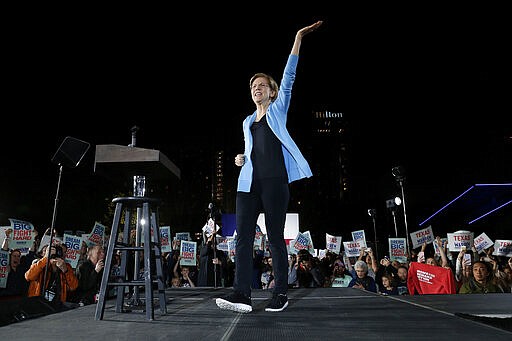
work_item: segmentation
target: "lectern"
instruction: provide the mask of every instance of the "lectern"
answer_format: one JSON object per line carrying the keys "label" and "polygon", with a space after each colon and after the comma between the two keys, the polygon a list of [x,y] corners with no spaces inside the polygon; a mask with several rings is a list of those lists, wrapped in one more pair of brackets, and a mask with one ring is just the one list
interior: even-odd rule
{"label": "lectern", "polygon": [[[112,200],[116,205],[103,273],[95,316],[96,320],[103,319],[105,304],[110,287],[116,287],[116,313],[125,312],[124,294],[126,287],[133,288],[133,294],[131,300],[131,306],[139,305],[139,287],[144,287],[146,319],[154,320],[153,292],[155,283],[157,286],[161,313],[166,314],[166,305],[165,288],[158,216],[159,199],[145,197],[146,178],[158,180],[172,179],[181,175],[179,168],[158,150],[110,144],[111,145],[97,145],[95,159],[94,170],[110,179],[133,178],[133,197],[119,197]],[[117,279],[110,276],[113,257],[118,249],[121,253],[120,275]],[[130,243],[130,223],[133,212],[136,212],[136,230],[135,243]],[[129,251],[134,253],[133,263],[134,269],[133,278],[128,278],[127,269]],[[118,235],[124,213],[124,225],[122,242],[118,242]],[[142,257],[143,263],[142,268],[139,264]],[[143,256],[139,258],[141,251]]]}

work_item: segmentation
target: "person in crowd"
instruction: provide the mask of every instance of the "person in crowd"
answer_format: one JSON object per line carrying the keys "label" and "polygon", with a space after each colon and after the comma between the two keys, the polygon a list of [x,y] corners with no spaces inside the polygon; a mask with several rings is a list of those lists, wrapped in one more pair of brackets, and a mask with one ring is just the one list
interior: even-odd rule
{"label": "person in crowd", "polygon": [[378,264],[374,253],[372,249],[370,248],[361,248],[360,253],[358,260],[362,260],[365,261],[368,266],[368,275],[375,279],[376,279],[376,274],[378,270]]}
{"label": "person in crowd", "polygon": [[[425,258],[424,263],[427,264],[435,266],[440,266],[446,268],[451,269],[450,264],[446,255],[446,252],[444,247],[443,242],[439,236],[438,235],[432,243],[436,243],[438,249],[440,254],[440,261],[434,257],[434,255],[425,256]],[[425,242],[422,246],[422,252],[425,253],[426,247],[426,246]],[[417,261],[421,261],[420,257]]]}
{"label": "person in crowd", "polygon": [[[252,278],[251,289],[262,289],[261,276],[266,265],[265,262],[267,259],[265,256],[265,251],[260,249],[259,247],[254,247],[253,254],[252,274]],[[235,262],[235,273],[236,271],[236,260]]]}
{"label": "person in crowd", "polygon": [[212,233],[207,239],[205,244],[200,248],[199,255],[199,266],[197,284],[198,287],[219,287],[223,286],[224,281],[223,281],[226,270],[227,263],[226,260],[226,256],[224,252],[216,249],[216,243],[214,244],[215,233]]}
{"label": "person in crowd", "polygon": [[87,243],[84,241],[82,241],[79,254],[79,258],[77,262],[76,269],[78,269],[82,263],[86,262],[88,257],[87,258],[88,248]]}
{"label": "person in crowd", "polygon": [[[121,255],[121,251],[117,250],[117,252],[113,254],[111,269],[109,277],[109,282],[123,282],[124,278],[124,277],[121,272],[121,263],[122,259]],[[110,297],[115,297],[117,294],[118,286],[112,286],[109,290],[107,297],[112,298]],[[100,284],[101,286],[101,281]]]}
{"label": "person in crowd", "polygon": [[300,255],[299,262],[297,268],[297,277],[300,288],[311,288],[322,287],[324,286],[325,276],[322,272],[319,265],[319,261],[317,257],[313,257],[308,251],[304,250],[306,253]]}
{"label": "person in crowd", "polygon": [[382,286],[382,280],[383,276],[387,275],[391,275],[394,283],[396,282],[397,274],[397,270],[390,259],[387,255],[385,257],[380,260],[378,268],[376,272],[375,273],[375,280],[378,286],[378,287]]}
{"label": "person in crowd", "polygon": [[378,289],[374,278],[368,275],[368,264],[362,260],[358,260],[354,265],[354,268],[356,275],[351,281],[348,286],[349,287],[365,290],[377,293]]}
{"label": "person in crowd", "polygon": [[78,279],[70,264],[64,261],[64,254],[61,245],[56,245],[46,248],[45,256],[33,263],[25,273],[25,277],[29,284],[28,297],[39,296],[43,296],[49,301],[57,305],[66,302],[69,293],[77,289],[78,285]]}
{"label": "person in crowd", "polygon": [[9,252],[9,262],[7,266],[7,280],[5,288],[0,288],[0,297],[9,296],[12,298],[15,297],[26,297],[28,292],[29,283],[25,278],[25,273],[29,268],[26,263],[22,264],[21,260],[22,256],[20,249],[14,249]]}
{"label": "person in crowd", "polygon": [[395,280],[395,284],[399,295],[408,295],[409,293],[407,283],[408,269],[405,265],[401,265],[397,270],[397,272]]}
{"label": "person in crowd", "polygon": [[171,283],[171,287],[174,288],[180,288],[181,286],[181,281],[179,277],[172,277],[170,283]]}
{"label": "person in crowd", "polygon": [[87,256],[87,260],[78,267],[76,271],[78,280],[78,287],[74,299],[81,306],[92,304],[96,302],[96,295],[98,294],[100,287],[104,269],[105,251],[101,245],[95,245],[88,248]]}
{"label": "person in crowd", "polygon": [[345,264],[340,260],[338,259],[334,261],[334,265],[333,269],[332,274],[327,282],[324,286],[327,287],[348,287],[353,278],[350,272],[345,268]]}
{"label": "person in crowd", "polygon": [[[6,236],[2,244],[2,250],[9,252],[9,258],[7,266],[7,279],[5,288],[0,288],[0,297],[8,297],[12,298],[17,297],[26,297],[28,292],[29,283],[25,278],[25,273],[30,267],[32,260],[36,258],[35,249],[37,245],[35,242],[30,249],[28,254],[23,255],[20,249],[10,249],[9,244],[11,240],[12,228],[8,228],[5,232]],[[37,236],[37,231],[35,230],[34,236]]]}
{"label": "person in crowd", "polygon": [[191,273],[191,268],[188,266],[183,266],[179,264],[179,259],[182,257],[180,256],[174,267],[174,276],[172,277],[178,277],[180,280],[180,287],[189,287],[193,288],[196,287],[196,282],[193,277]]}
{"label": "person in crowd", "polygon": [[295,254],[289,254],[288,257],[288,287],[291,288],[296,288],[299,286],[297,276],[297,266],[296,268],[297,260],[297,255]]}
{"label": "person in crowd", "polygon": [[[461,249],[456,258],[455,269],[455,278],[457,285],[457,289],[460,289],[463,283],[467,282],[471,278],[472,274],[472,264],[473,260],[470,253],[467,253],[465,248]],[[470,255],[469,258],[465,255]]]}
{"label": "person in crowd", "polygon": [[261,277],[261,281],[262,285],[261,286],[263,290],[273,289],[275,285],[274,274],[272,264],[272,258],[267,256],[265,266],[262,273]]}
{"label": "person in crowd", "polygon": [[503,292],[501,288],[493,282],[493,276],[490,264],[484,261],[475,261],[472,266],[472,276],[469,280],[462,284],[458,291],[459,294],[476,294],[497,293],[501,293]]}
{"label": "person in crowd", "polygon": [[381,276],[380,282],[383,283],[377,287],[379,288],[378,292],[383,295],[398,295],[398,291],[394,283],[392,275],[386,273]]}
{"label": "person in crowd", "polygon": [[238,154],[235,158],[235,164],[241,167],[238,180],[236,204],[236,218],[237,224],[235,281],[232,294],[222,298],[217,298],[216,303],[219,308],[247,313],[252,311],[251,292],[253,248],[257,219],[262,210],[265,214],[266,228],[272,254],[275,279],[275,286],[271,300],[265,310],[272,312],[283,311],[288,305],[288,278],[287,248],[284,238],[284,226],[290,196],[288,183],[313,176],[308,163],[287,130],[286,123],[299,56],[299,50],[303,37],[321,26],[323,21],[319,21],[298,30],[279,86],[271,76],[263,73],[256,73],[249,82],[252,97],[257,109],[243,121],[245,148],[244,154]]}

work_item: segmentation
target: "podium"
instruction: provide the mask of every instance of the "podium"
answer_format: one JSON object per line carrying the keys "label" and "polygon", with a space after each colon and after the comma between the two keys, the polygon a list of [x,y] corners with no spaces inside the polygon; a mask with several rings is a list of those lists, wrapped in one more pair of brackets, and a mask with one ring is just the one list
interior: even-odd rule
{"label": "podium", "polygon": [[[116,204],[109,243],[106,252],[106,257],[95,316],[96,321],[103,319],[106,301],[108,297],[109,288],[116,287],[116,313],[132,311],[131,307],[139,306],[140,301],[139,288],[144,287],[146,320],[154,320],[154,312],[153,293],[156,284],[161,314],[166,314],[165,278],[163,271],[163,264],[161,248],[158,211],[161,201],[156,198],[145,197],[145,183],[146,177],[158,180],[163,180],[176,178],[180,179],[181,174],[179,168],[158,150],[118,145],[96,145],[94,171],[102,174],[114,181],[129,177],[133,178],[134,188],[133,196],[113,198],[112,202]],[[111,273],[115,251],[120,251],[121,255],[120,274],[117,278],[112,278]],[[130,304],[125,304],[125,288],[133,288]],[[130,230],[135,227],[135,241],[130,241]],[[129,264],[133,266],[133,275],[127,272]],[[119,230],[122,229],[122,242],[118,240]],[[124,227],[121,222],[124,218]]]}
{"label": "podium", "polygon": [[171,179],[172,175],[180,179],[181,175],[180,169],[162,153],[158,150],[110,144],[104,145],[97,145],[96,150],[94,167],[94,171],[104,175],[111,179],[126,178],[134,176],[145,176],[152,179],[159,180]]}

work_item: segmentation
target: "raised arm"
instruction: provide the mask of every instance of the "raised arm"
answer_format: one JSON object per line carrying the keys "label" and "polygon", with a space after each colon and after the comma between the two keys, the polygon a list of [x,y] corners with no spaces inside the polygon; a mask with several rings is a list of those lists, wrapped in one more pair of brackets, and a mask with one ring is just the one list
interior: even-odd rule
{"label": "raised arm", "polygon": [[10,228],[5,230],[5,238],[2,244],[2,245],[1,249],[5,251],[9,251],[9,242],[11,238],[11,234],[13,230]]}
{"label": "raised arm", "polygon": [[317,21],[317,22],[313,24],[303,28],[298,31],[297,31],[294,42],[291,52],[292,55],[299,55],[299,52],[301,44],[302,38],[307,34],[314,31],[320,26],[322,25],[323,21]]}

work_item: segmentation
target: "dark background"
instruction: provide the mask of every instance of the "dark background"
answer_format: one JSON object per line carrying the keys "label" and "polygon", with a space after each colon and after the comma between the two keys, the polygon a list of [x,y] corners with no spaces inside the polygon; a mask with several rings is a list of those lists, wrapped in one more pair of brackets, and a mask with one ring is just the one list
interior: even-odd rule
{"label": "dark background", "polygon": [[[211,173],[211,160],[186,157],[194,152],[225,149],[228,161],[243,150],[241,121],[254,110],[247,83],[255,72],[267,72],[279,81],[297,29],[323,19],[321,29],[304,38],[288,123],[290,131],[303,150],[312,145],[311,110],[342,112],[350,127],[351,169],[355,198],[348,211],[334,211],[327,217],[308,217],[307,221],[329,221],[316,229],[336,234],[338,227],[345,232],[372,226],[365,211],[377,207],[383,236],[393,228],[383,204],[399,190],[390,170],[399,164],[407,171],[406,185],[411,233],[420,222],[474,183],[499,183],[511,181],[510,68],[508,26],[499,8],[391,8],[351,9],[344,7],[338,11],[305,9],[276,14],[272,9],[257,9],[226,14],[220,7],[178,11],[170,8],[62,9],[58,12],[41,14],[37,10],[13,11],[4,36],[4,84],[1,144],[2,155],[0,213],[1,225],[9,225],[8,218],[26,219],[41,229],[51,226],[59,168],[50,160],[66,135],[91,142],[91,148],[77,168],[63,170],[57,218],[57,229],[88,230],[104,217],[107,206],[117,191],[126,191],[132,184],[115,185],[94,173],[94,147],[99,144],[130,144],[130,127],[140,126],[136,146],[160,150],[182,170],[182,184],[171,182],[169,192],[176,186],[184,197],[195,179],[188,176],[200,169]],[[186,210],[196,212],[197,220],[187,221],[174,217],[183,229],[200,230],[211,195],[200,189],[188,192],[194,199]],[[511,238],[501,221],[490,222],[484,229],[496,231],[492,238]],[[309,200],[323,204],[312,192]],[[318,159],[323,150],[311,150]],[[453,226],[452,232],[465,226]]]}

